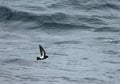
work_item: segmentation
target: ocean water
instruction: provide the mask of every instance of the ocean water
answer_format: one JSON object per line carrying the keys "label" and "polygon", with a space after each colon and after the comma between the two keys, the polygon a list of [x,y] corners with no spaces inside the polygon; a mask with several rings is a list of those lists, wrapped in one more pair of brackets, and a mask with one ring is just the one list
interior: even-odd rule
{"label": "ocean water", "polygon": [[[120,82],[120,0],[0,0],[0,83],[3,84],[119,84]],[[45,49],[49,58],[44,60],[36,61],[36,57],[40,55],[39,53],[39,49],[38,45],[42,45]]]}

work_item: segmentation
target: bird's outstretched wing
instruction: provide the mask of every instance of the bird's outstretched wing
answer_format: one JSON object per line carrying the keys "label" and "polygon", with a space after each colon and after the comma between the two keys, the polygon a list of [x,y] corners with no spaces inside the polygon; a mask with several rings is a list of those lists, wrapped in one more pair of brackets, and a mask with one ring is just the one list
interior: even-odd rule
{"label": "bird's outstretched wing", "polygon": [[45,50],[44,49],[40,44],[39,47],[39,48],[41,56],[45,56],[46,54]]}

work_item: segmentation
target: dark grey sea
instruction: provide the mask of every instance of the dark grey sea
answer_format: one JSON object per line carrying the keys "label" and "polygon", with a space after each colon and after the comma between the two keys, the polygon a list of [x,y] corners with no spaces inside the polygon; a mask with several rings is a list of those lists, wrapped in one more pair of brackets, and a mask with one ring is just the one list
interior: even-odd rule
{"label": "dark grey sea", "polygon": [[[0,84],[120,84],[120,0],[0,0]],[[40,55],[38,45],[42,45],[45,49],[49,58],[44,60],[36,61],[36,57]]]}

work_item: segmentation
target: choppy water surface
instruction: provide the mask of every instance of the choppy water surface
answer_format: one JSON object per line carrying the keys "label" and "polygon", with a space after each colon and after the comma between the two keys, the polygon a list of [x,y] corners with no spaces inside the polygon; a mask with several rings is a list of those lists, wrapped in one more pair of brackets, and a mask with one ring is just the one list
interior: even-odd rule
{"label": "choppy water surface", "polygon": [[[5,84],[119,84],[120,82],[120,0],[23,0],[10,0],[12,1],[5,0],[1,0],[0,3],[0,83]],[[39,54],[38,46],[39,44],[43,46],[47,52],[49,58],[41,61],[37,61],[36,58]]]}

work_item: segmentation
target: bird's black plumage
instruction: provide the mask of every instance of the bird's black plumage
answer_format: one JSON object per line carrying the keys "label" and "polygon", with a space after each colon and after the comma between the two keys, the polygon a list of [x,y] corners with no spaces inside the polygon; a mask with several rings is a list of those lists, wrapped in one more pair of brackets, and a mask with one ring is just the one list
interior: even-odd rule
{"label": "bird's black plumage", "polygon": [[37,56],[37,60],[42,60],[48,58],[48,56],[47,56],[45,51],[43,47],[40,45],[39,44],[40,55],[42,56],[38,57]]}

